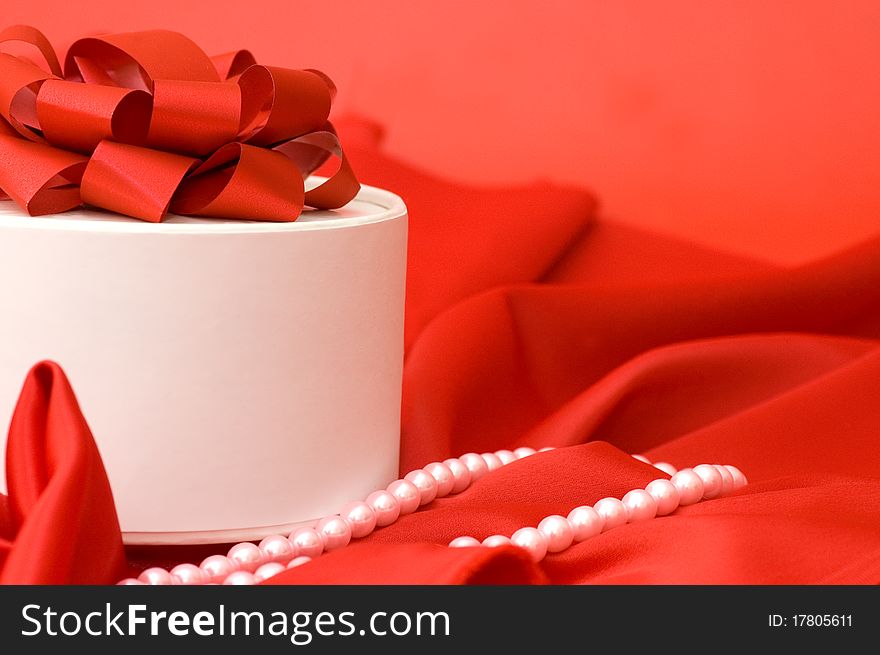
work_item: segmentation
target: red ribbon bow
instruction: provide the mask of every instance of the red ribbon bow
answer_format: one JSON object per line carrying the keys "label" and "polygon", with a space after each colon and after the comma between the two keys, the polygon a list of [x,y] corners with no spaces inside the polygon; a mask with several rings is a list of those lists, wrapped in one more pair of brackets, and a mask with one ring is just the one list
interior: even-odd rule
{"label": "red ribbon bow", "polygon": [[[156,223],[170,211],[180,214],[271,221],[295,221],[305,205],[322,209],[340,208],[357,194],[359,186],[328,117],[336,89],[331,80],[319,71],[288,69],[259,65],[247,50],[209,58],[197,45],[179,33],[158,30],[79,39],[69,48],[63,68],[46,36],[30,26],[16,26],[0,31],[0,43],[17,40],[38,49],[49,72],[23,57],[0,53],[0,198],[10,197],[31,215],[65,212],[84,203]],[[338,170],[325,182],[306,193],[303,181],[332,155],[339,160]]]}

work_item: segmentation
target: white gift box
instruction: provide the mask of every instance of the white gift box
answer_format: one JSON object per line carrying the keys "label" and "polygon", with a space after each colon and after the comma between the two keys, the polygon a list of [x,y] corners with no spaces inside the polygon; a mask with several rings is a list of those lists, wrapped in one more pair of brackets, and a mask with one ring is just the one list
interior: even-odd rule
{"label": "white gift box", "polygon": [[397,478],[398,469],[407,217],[402,199],[388,192],[365,186],[354,201],[337,211],[307,211],[293,224],[172,217],[159,225],[83,209],[46,217],[28,217],[12,202],[0,202],[0,370],[0,425],[8,425],[26,373],[40,359],[55,359],[66,371],[100,450],[109,477],[126,544],[156,544],[230,542],[284,532],[328,514]]}

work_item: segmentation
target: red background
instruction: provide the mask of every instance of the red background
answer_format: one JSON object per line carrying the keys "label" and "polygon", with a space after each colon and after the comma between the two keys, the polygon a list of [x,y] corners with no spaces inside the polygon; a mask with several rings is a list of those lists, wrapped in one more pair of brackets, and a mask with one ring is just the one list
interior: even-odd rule
{"label": "red background", "polygon": [[875,235],[880,204],[880,79],[875,70],[880,57],[880,4],[870,0],[831,1],[631,2],[535,0],[415,2],[383,0],[303,3],[279,0],[257,2],[159,0],[111,3],[106,0],[4,0],[1,15],[4,24],[28,23],[40,28],[61,48],[85,34],[164,27],[183,31],[210,53],[249,47],[262,62],[294,67],[318,67],[329,73],[341,87],[336,113],[360,113],[388,126],[387,151],[450,177],[492,183],[525,181],[548,176],[595,190],[608,217],[782,263],[801,262]]}
{"label": "red background", "polygon": [[[326,69],[340,84],[339,112],[370,116],[387,126],[390,156],[353,123],[345,147],[362,179],[402,191],[411,210],[401,472],[455,454],[527,445],[565,447],[514,463],[457,495],[441,499],[356,544],[275,578],[280,582],[398,582],[877,583],[880,578],[880,451],[876,447],[880,369],[880,236],[874,211],[880,199],[877,113],[880,9],[868,2],[680,3],[426,3],[244,4],[161,2],[112,10],[90,2],[2,6],[3,21],[37,24],[61,46],[89,32],[165,27],[186,32],[211,53],[247,46],[265,63]],[[8,498],[0,497],[0,582],[109,582],[165,556],[123,551],[110,490],[95,445],[60,368],[41,363],[28,376],[9,436]],[[744,492],[677,510],[675,517],[609,531],[534,566],[516,550],[448,549],[441,545],[464,532],[480,538],[537,523],[541,517],[642,486],[658,473],[626,454],[636,452],[680,466],[705,461],[733,462],[747,472],[751,483]],[[640,230],[593,218],[590,196],[546,186],[484,191],[438,181],[398,161],[398,157],[452,178],[507,184],[546,176],[596,190],[608,217],[649,228]],[[865,242],[826,260],[788,269],[726,254],[727,249],[791,265],[857,242]],[[716,246],[716,253],[653,234],[652,229]],[[202,556],[165,553],[173,562]]]}

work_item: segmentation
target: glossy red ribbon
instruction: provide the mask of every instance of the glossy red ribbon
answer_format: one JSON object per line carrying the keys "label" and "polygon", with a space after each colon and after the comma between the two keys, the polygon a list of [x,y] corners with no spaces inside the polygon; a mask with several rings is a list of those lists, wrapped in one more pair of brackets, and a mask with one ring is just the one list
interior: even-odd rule
{"label": "glossy red ribbon", "polygon": [[[67,51],[63,70],[53,47],[43,34],[30,26],[14,26],[0,31],[0,42],[23,42],[39,53],[45,68],[22,56],[0,53],[0,198],[11,198],[31,215],[58,213],[86,204],[152,222],[160,222],[168,212],[209,217],[294,222],[305,206],[323,209],[339,208],[352,199],[360,188],[328,117],[336,88],[324,73],[259,65],[246,49],[211,58],[183,34],[160,30],[82,38]],[[336,172],[318,187],[305,192],[305,179],[331,156],[339,160]]]}

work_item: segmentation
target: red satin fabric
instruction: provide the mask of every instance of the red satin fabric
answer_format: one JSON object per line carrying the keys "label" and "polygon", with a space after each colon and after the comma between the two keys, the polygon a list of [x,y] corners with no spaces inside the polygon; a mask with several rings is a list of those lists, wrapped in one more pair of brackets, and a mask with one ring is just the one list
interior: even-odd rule
{"label": "red satin fabric", "polygon": [[74,393],[60,367],[49,362],[34,366],[28,376],[10,427],[7,448],[6,476],[9,493],[0,503],[0,584],[40,584],[108,582],[125,570],[125,561],[118,521],[105,471],[90,431],[80,412]]}
{"label": "red satin fabric", "polygon": [[[880,404],[876,401],[880,376],[880,239],[798,269],[783,269],[687,244],[595,217],[594,199],[582,191],[541,185],[517,189],[470,189],[432,177],[381,153],[379,128],[352,120],[339,127],[361,179],[402,193],[411,212],[401,472],[450,455],[525,445],[562,447],[515,463],[485,477],[459,496],[444,498],[357,543],[272,579],[272,583],[875,583],[880,582]],[[442,547],[455,535],[508,534],[547,515],[621,494],[664,474],[628,456],[635,451],[682,467],[704,462],[734,463],[748,475],[751,484],[733,496],[679,509],[673,515],[611,531],[533,565],[514,549],[471,550]],[[9,463],[11,510],[0,522],[5,552],[4,579],[113,582],[121,551],[98,459],[81,458],[67,468],[97,481],[88,517],[71,527],[69,515],[85,511],[82,491],[71,487],[41,514],[19,499],[28,471],[14,447]],[[53,393],[70,410],[51,451],[27,446],[47,461],[66,461],[64,444],[87,435],[70,394]],[[128,551],[129,564],[197,560],[206,551]],[[42,444],[44,429],[28,429],[18,420],[17,443]],[[47,407],[26,392],[19,412],[41,417]],[[52,544],[34,550],[36,534]]]}

